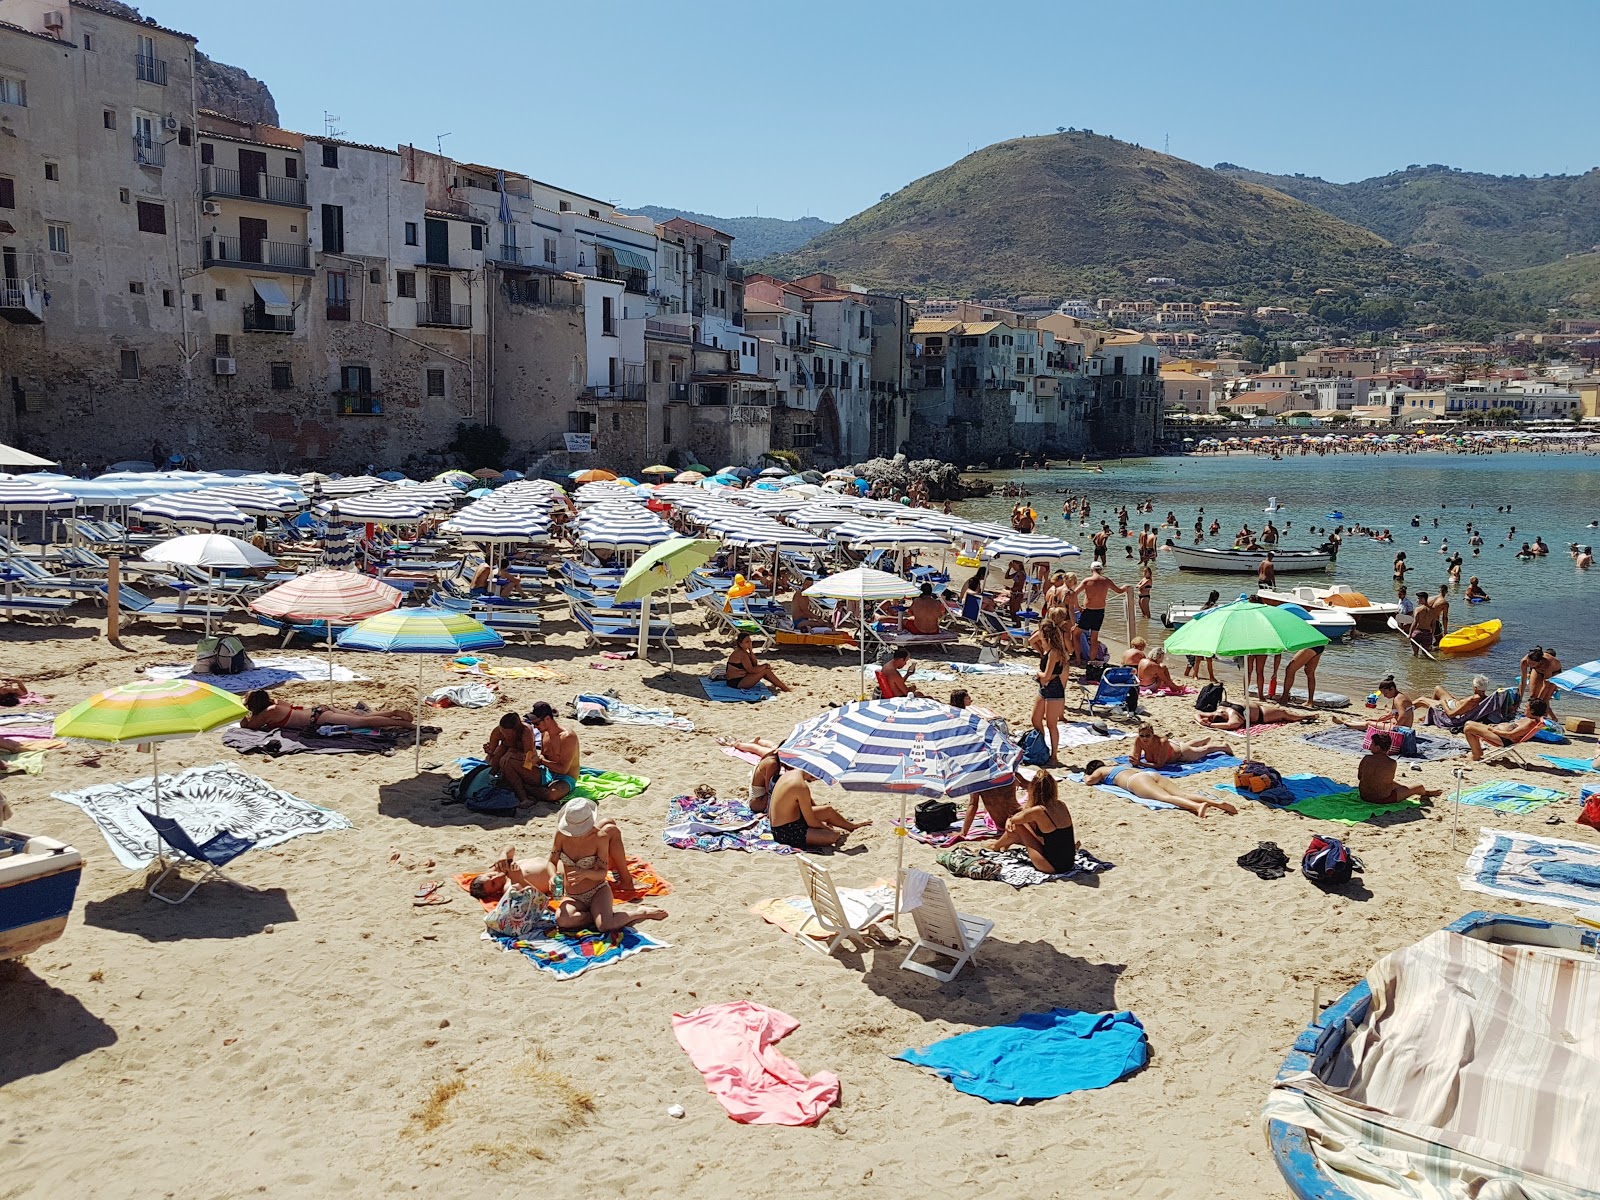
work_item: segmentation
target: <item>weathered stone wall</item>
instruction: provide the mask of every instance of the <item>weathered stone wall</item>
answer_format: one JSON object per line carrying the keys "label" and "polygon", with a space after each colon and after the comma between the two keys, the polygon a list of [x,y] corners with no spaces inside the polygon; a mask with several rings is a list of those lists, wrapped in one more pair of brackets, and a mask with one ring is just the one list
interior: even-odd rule
{"label": "weathered stone wall", "polygon": [[575,291],[580,285],[562,280],[541,279],[541,285],[558,289],[554,303],[531,305],[511,302],[504,286],[493,286],[489,292],[493,343],[493,419],[511,442],[510,457],[514,462],[536,457],[560,446],[584,386],[586,346],[581,296]]}

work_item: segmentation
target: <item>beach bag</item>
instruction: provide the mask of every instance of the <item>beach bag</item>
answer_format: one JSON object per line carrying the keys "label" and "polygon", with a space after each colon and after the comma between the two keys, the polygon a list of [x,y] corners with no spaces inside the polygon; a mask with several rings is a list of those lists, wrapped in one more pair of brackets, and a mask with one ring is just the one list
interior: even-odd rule
{"label": "beach bag", "polygon": [[1600,829],[1600,792],[1584,796],[1583,808],[1575,819],[1576,823],[1586,825],[1593,828]]}
{"label": "beach bag", "polygon": [[1302,858],[1301,871],[1307,879],[1319,885],[1341,885],[1349,882],[1354,870],[1361,869],[1362,865],[1341,841],[1335,838],[1326,838],[1314,834]]}
{"label": "beach bag", "polygon": [[1200,688],[1196,698],[1194,707],[1198,712],[1215,713],[1225,697],[1225,687],[1220,683],[1210,683]]}
{"label": "beach bag", "polygon": [[513,815],[518,807],[515,794],[509,790],[487,764],[483,763],[470,768],[454,785],[453,795],[456,802],[463,803],[469,810],[490,815]]}
{"label": "beach bag", "polygon": [[955,822],[958,810],[954,802],[930,800],[921,801],[916,807],[914,813],[914,825],[920,831],[926,833],[942,832],[949,829]]}
{"label": "beach bag", "polygon": [[534,889],[508,886],[502,894],[494,909],[485,914],[486,929],[491,935],[514,938],[521,938],[538,931],[543,907],[542,898]]}
{"label": "beach bag", "polygon": [[1048,743],[1042,734],[1036,729],[1030,729],[1024,735],[1020,743],[1022,764],[1030,766],[1042,767],[1049,761]]}
{"label": "beach bag", "polygon": [[1099,683],[1104,673],[1104,664],[1099,662],[1090,662],[1085,665],[1084,670],[1084,678],[1085,682]]}
{"label": "beach bag", "polygon": [[1378,733],[1389,734],[1391,741],[1390,753],[1398,757],[1420,757],[1420,752],[1416,732],[1413,728],[1401,727],[1390,728],[1379,726],[1368,726],[1363,739],[1363,749],[1370,752],[1372,748],[1372,737]]}
{"label": "beach bag", "polygon": [[255,668],[240,639],[234,635],[222,635],[202,638],[196,647],[195,659],[190,673],[198,675],[235,675]]}
{"label": "beach bag", "polygon": [[1275,788],[1283,788],[1283,780],[1280,772],[1266,764],[1256,761],[1246,761],[1236,768],[1234,774],[1234,785],[1242,794],[1259,795]]}

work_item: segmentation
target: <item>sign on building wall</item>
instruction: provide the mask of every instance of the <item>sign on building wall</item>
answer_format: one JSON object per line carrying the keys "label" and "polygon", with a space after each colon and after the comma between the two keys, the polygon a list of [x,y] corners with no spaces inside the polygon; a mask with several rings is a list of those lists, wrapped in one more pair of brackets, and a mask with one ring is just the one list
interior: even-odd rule
{"label": "sign on building wall", "polygon": [[569,432],[564,434],[566,452],[571,453],[577,453],[588,454],[593,452],[593,435],[589,433],[575,433]]}

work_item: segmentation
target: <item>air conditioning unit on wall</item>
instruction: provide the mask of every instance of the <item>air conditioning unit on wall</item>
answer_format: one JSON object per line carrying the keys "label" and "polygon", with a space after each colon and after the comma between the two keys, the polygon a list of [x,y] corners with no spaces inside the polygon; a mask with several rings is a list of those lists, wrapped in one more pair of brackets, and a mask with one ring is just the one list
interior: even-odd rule
{"label": "air conditioning unit on wall", "polygon": [[215,357],[214,362],[214,374],[221,376],[236,376],[237,368],[236,359],[232,357]]}
{"label": "air conditioning unit on wall", "polygon": [[220,205],[213,201],[204,201],[202,205],[203,214],[207,216],[220,216],[222,211]]}

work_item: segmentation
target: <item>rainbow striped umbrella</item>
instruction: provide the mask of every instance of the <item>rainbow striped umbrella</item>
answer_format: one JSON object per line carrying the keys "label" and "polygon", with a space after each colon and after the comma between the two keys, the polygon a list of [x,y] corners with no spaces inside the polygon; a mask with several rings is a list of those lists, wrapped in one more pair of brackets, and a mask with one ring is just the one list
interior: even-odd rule
{"label": "rainbow striped umbrella", "polygon": [[419,655],[416,700],[415,768],[420,772],[420,712],[423,692],[425,659],[419,656],[431,654],[460,654],[504,646],[501,636],[466,613],[443,608],[397,608],[368,617],[339,636],[337,643],[341,648],[389,653],[410,653]]}
{"label": "rainbow striped umbrella", "polygon": [[55,718],[53,732],[58,737],[113,743],[150,743],[155,809],[160,816],[160,779],[156,743],[190,737],[239,721],[248,714],[237,696],[191,678],[160,681],[137,681],[110,688],[81,701]]}

